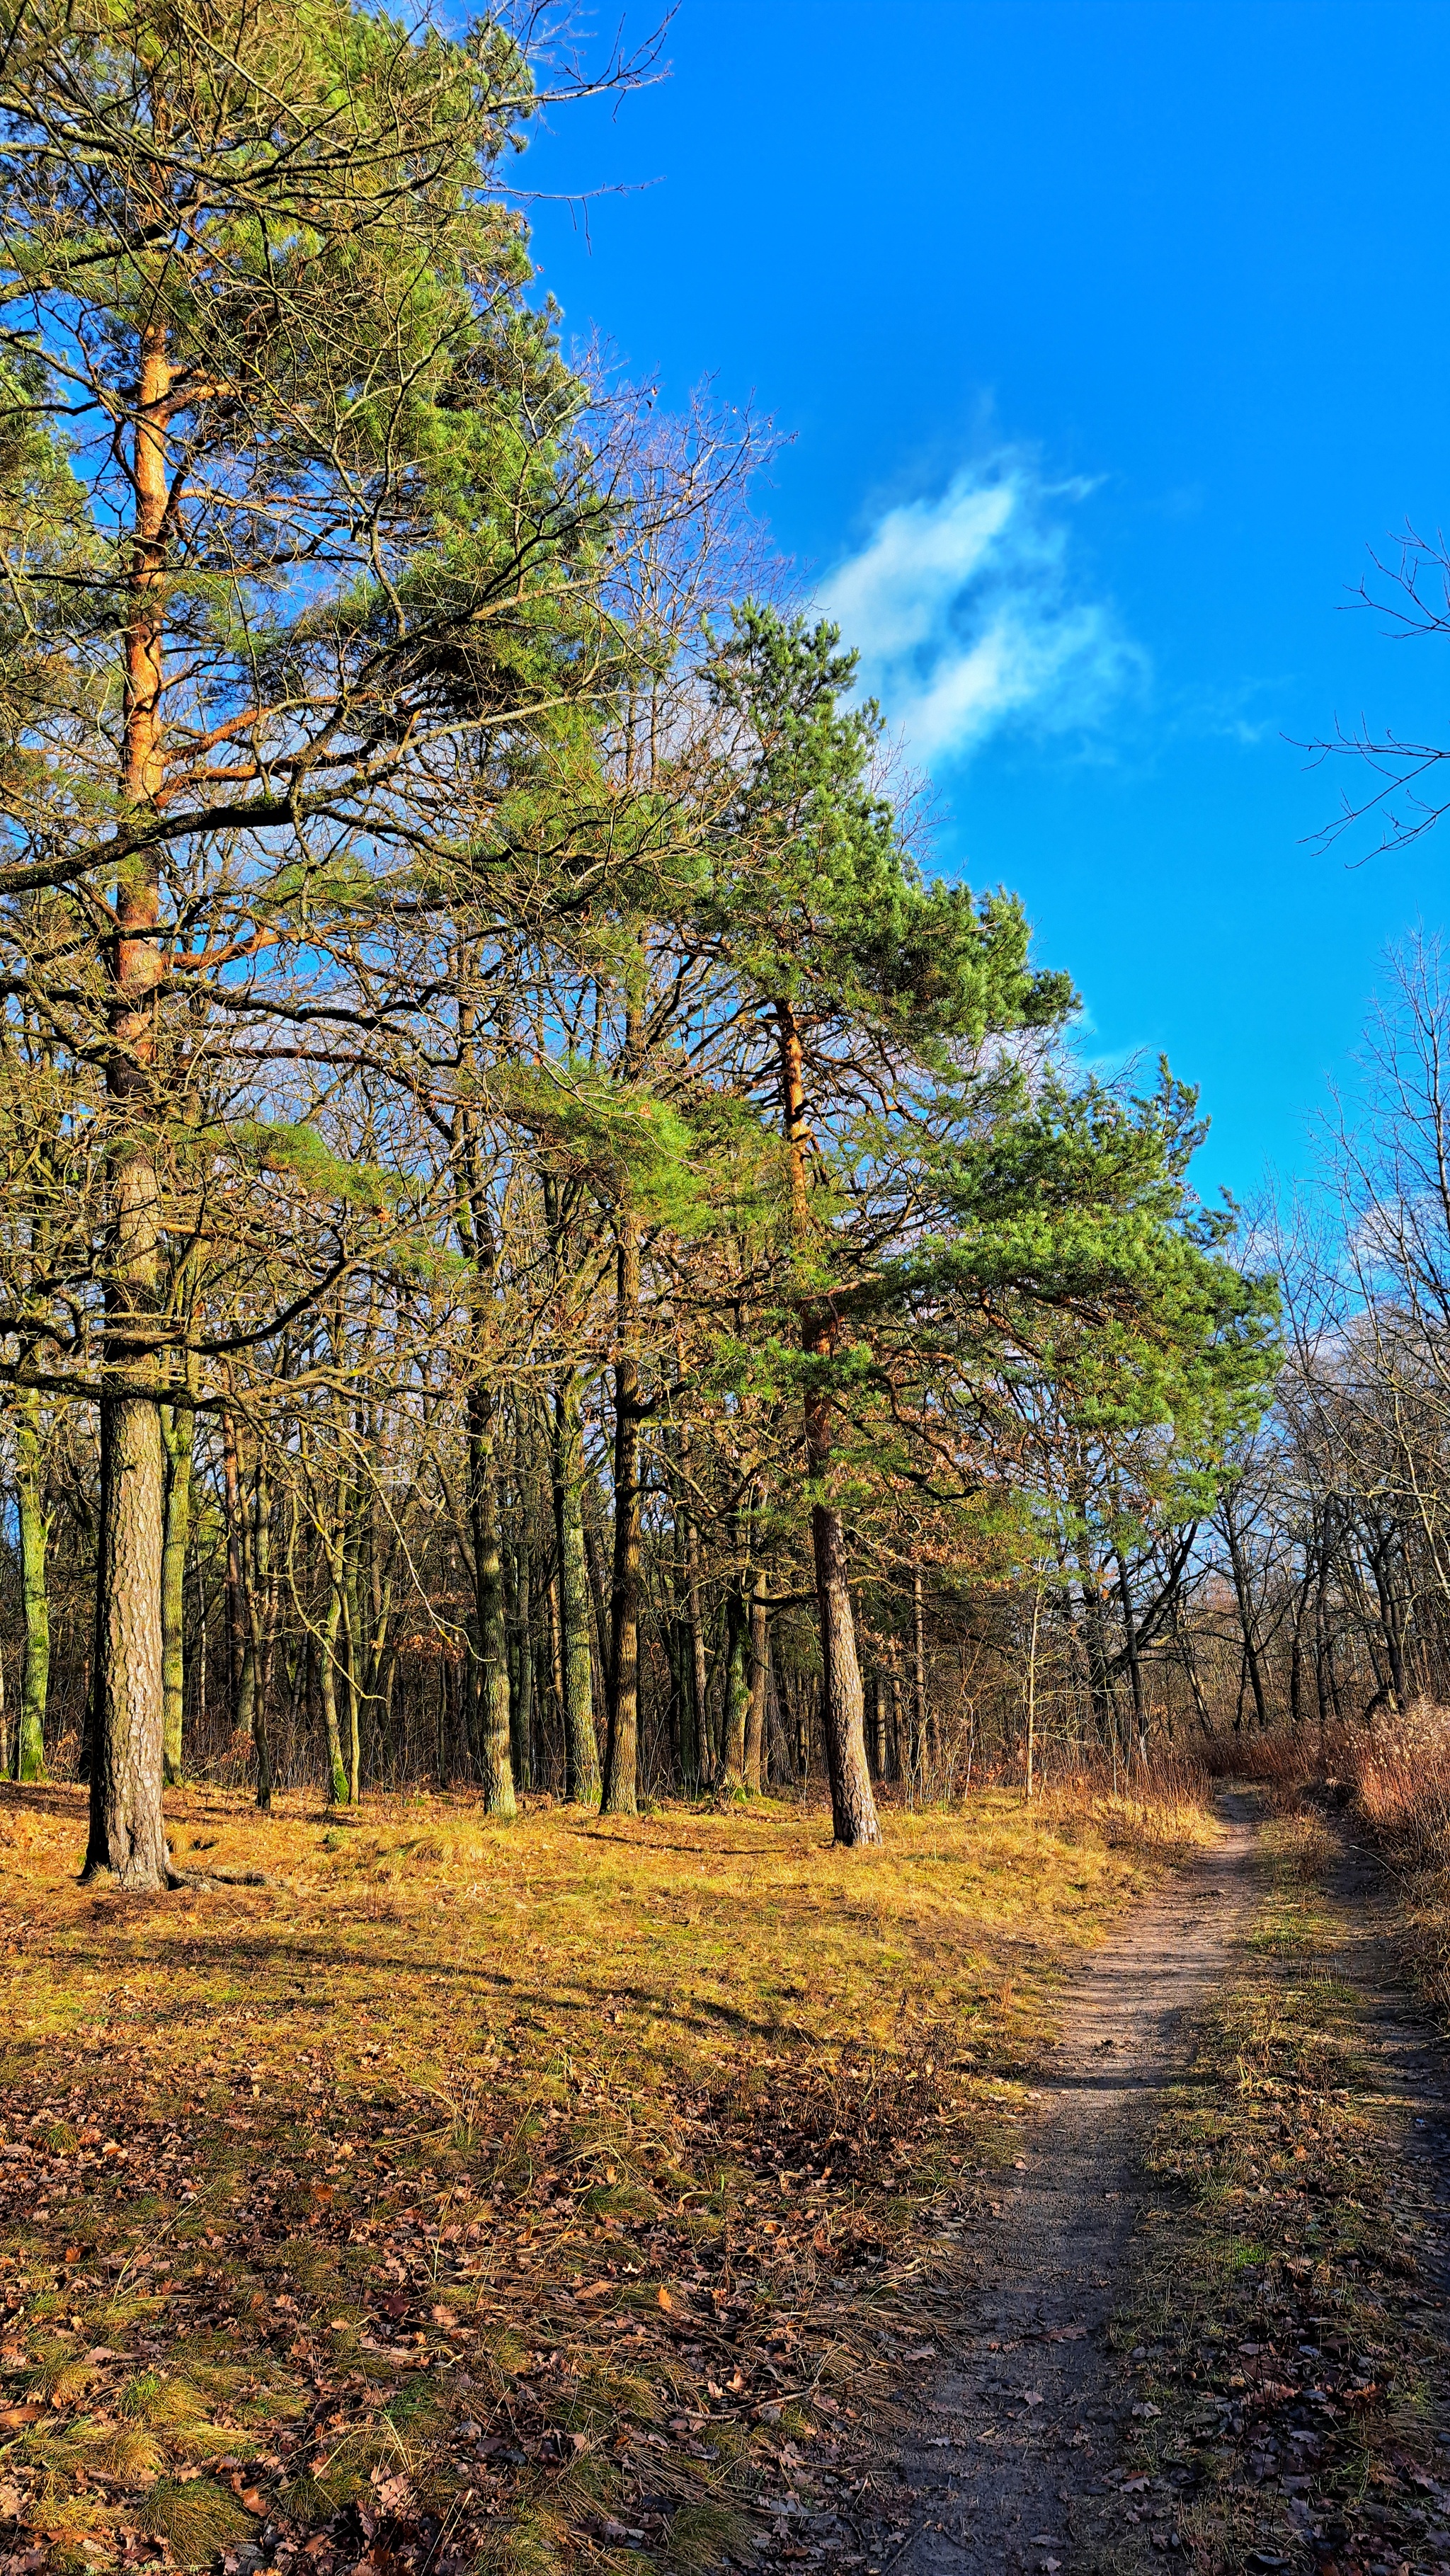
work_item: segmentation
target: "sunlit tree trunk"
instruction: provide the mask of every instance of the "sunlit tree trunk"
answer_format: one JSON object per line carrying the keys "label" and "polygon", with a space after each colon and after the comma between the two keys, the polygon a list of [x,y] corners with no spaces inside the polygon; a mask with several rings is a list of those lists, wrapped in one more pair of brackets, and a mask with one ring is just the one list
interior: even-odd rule
{"label": "sunlit tree trunk", "polygon": [[533,1731],[532,1570],[530,1556],[529,1499],[525,1446],[521,1437],[516,1444],[515,1525],[505,1562],[512,1579],[510,1586],[509,1618],[514,1640],[510,1703],[511,1759],[516,1791],[534,1787]]}
{"label": "sunlit tree trunk", "polygon": [[743,1769],[746,1790],[757,1795],[763,1788],[765,1731],[770,1669],[770,1621],[768,1577],[762,1568],[755,1573],[750,1600],[751,1679],[746,1726]]}
{"label": "sunlit tree trunk", "polygon": [[913,1659],[912,1664],[912,1719],[916,1750],[916,1764],[924,1782],[928,1756],[928,1701],[926,1675],[923,1584],[919,1561],[912,1560]]}
{"label": "sunlit tree trunk", "polygon": [[507,1820],[516,1816],[517,1804],[511,1758],[510,1695],[492,1402],[485,1388],[476,1385],[468,1393],[469,1496],[475,1567],[475,1598],[478,1648],[479,1770],[485,1812]]}
{"label": "sunlit tree trunk", "polygon": [[[848,1555],[843,1522],[827,1493],[832,1444],[829,1398],[818,1381],[808,1392],[804,1407],[807,1469],[815,1493],[811,1521],[822,1660],[821,1710],[836,1841],[850,1848],[880,1842],[880,1831],[866,1756],[863,1691],[849,1583]],[[811,1231],[807,1165],[810,1137],[801,1036],[793,1014],[783,1003],[776,1009],[783,1117],[788,1151],[792,1222],[798,1258],[806,1255]],[[834,1329],[831,1319],[809,1295],[802,1303],[802,1346],[808,1356],[825,1363],[833,1353]]]}
{"label": "sunlit tree trunk", "polygon": [[615,1519],[607,1705],[607,1733],[601,1811],[634,1815],[638,1806],[638,1714],[641,1541],[640,1233],[636,1215],[627,1197],[620,1211],[617,1268],[617,1360],[615,1372]]}
{"label": "sunlit tree trunk", "polygon": [[18,1781],[31,1782],[45,1777],[44,1726],[49,1687],[50,1628],[47,1556],[49,1525],[44,1496],[44,1449],[41,1435],[39,1396],[34,1390],[23,1390],[17,1401],[17,1496],[24,1625],[24,1650],[15,1770]]}
{"label": "sunlit tree trunk", "polygon": [[192,1470],[195,1416],[192,1406],[167,1403],[161,1407],[161,1426],[165,1460],[165,1511],[162,1563],[163,1746],[164,1778],[169,1785],[183,1778],[184,1754],[185,1637],[184,1598],[192,1503]]}
{"label": "sunlit tree trunk", "polygon": [[726,1588],[725,1603],[724,1721],[722,1751],[724,1784],[738,1791],[745,1785],[746,1743],[751,1693],[747,1662],[747,1649],[750,1621],[745,1592],[739,1575],[732,1573]]}
{"label": "sunlit tree trunk", "polygon": [[[150,853],[126,854],[117,865],[113,936],[104,945],[111,973],[106,1074],[111,1253],[106,1277],[94,1694],[94,1739],[86,1877],[109,1872],[128,1890],[156,1889],[166,1884],[168,1865],[162,1810],[164,1714],[161,1611],[164,1486],[156,1333],[160,1301],[161,1205],[153,1083],[161,960],[159,871]],[[167,504],[166,407],[172,380],[164,326],[154,322],[140,332],[132,474],[135,502],[126,609],[122,790],[125,806],[143,812],[153,806],[163,784],[164,528]]]}
{"label": "sunlit tree trunk", "polygon": [[[708,1739],[707,1662],[703,1614],[699,1532],[693,1512],[686,1503],[680,1516],[685,1572],[685,1601],[688,1641],[693,1763],[686,1773],[685,1786],[696,1787],[708,1780],[713,1763]],[[688,1491],[692,1462],[692,1437],[688,1421],[681,1419],[678,1442],[682,1482]],[[677,1344],[678,1365],[683,1376],[683,1348]]]}
{"label": "sunlit tree trunk", "polygon": [[552,1482],[559,1578],[560,1656],[566,1774],[565,1793],[570,1802],[594,1804],[600,1796],[600,1771],[593,1702],[593,1670],[589,1636],[590,1608],[583,1508],[584,1465],[579,1372],[566,1368],[556,1377],[553,1396]]}

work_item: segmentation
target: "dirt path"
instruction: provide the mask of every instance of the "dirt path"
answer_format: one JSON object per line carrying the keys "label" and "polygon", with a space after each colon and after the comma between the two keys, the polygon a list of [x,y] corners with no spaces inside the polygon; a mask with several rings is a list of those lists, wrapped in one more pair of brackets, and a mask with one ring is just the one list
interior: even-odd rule
{"label": "dirt path", "polygon": [[1016,2169],[997,2194],[992,2222],[965,2251],[962,2327],[948,2369],[922,2378],[919,2434],[900,2451],[901,2489],[875,2501],[894,2505],[899,2527],[872,2562],[904,2576],[967,2576],[967,2571],[1061,2568],[1066,2576],[1088,2564],[1078,2510],[1117,2451],[1117,2415],[1128,2401],[1106,2366],[1105,2338],[1138,2205],[1141,2144],[1161,2089],[1179,2063],[1179,2025],[1220,1969],[1255,1900],[1253,1801],[1227,1793],[1220,1803],[1226,1831],[1219,1846],[1147,1904],[1097,1955],[1069,2012],[1053,2072],[1037,2089],[1040,2106]]}

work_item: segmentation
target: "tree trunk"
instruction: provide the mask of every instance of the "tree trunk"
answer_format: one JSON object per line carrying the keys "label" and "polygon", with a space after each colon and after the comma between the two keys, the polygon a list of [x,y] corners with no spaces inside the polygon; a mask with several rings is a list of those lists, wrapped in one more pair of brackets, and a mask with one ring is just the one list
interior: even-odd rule
{"label": "tree trunk", "polygon": [[731,1573],[725,1596],[726,1627],[724,1688],[723,1777],[725,1786],[738,1790],[745,1784],[747,1726],[751,1699],[750,1681],[747,1670],[747,1643],[750,1621],[743,1585],[738,1574]]}
{"label": "tree trunk", "polygon": [[1375,1584],[1381,1625],[1390,1662],[1392,1708],[1395,1714],[1404,1710],[1408,1699],[1404,1645],[1404,1628],[1402,1607],[1393,1582],[1394,1529],[1377,1523],[1369,1547],[1370,1563]]}
{"label": "tree trunk", "polygon": [[1146,1765],[1148,1754],[1148,1728],[1142,1677],[1139,1635],[1125,1557],[1121,1551],[1116,1551],[1125,1633],[1125,1652],[1129,1670],[1136,1742],[1140,1765]]}
{"label": "tree trunk", "polygon": [[872,1751],[874,1775],[878,1783],[888,1777],[887,1680],[884,1670],[879,1665],[874,1675],[873,1728],[873,1742]]}
{"label": "tree trunk", "polygon": [[[113,935],[104,950],[111,981],[106,1068],[111,1245],[106,1284],[100,1424],[102,1473],[97,1568],[95,1717],[86,1877],[109,1871],[128,1889],[156,1889],[166,1883],[167,1861],[162,1811],[163,1721],[161,1586],[164,1492],[156,1337],[160,1300],[161,1215],[154,1090],[160,956],[160,872],[154,855],[123,852],[116,866]],[[135,496],[126,602],[121,793],[126,808],[152,810],[163,785],[164,533],[169,487],[165,409],[172,381],[164,324],[151,324],[139,334],[132,478]]]}
{"label": "tree trunk", "polygon": [[469,1484],[475,1567],[479,1700],[479,1768],[485,1813],[509,1820],[517,1814],[510,1741],[510,1699],[491,1397],[485,1389],[475,1385],[468,1396]]}
{"label": "tree trunk", "polygon": [[[818,1381],[807,1395],[804,1408],[807,1472],[817,1495],[811,1514],[823,1670],[821,1708],[836,1841],[848,1847],[878,1843],[881,1835],[865,1751],[864,1702],[848,1576],[848,1559],[842,1518],[823,1494],[831,1456],[829,1399]],[[776,1009],[783,1118],[787,1143],[793,1236],[798,1259],[805,1255],[810,1228],[807,1164],[810,1134],[805,1095],[803,1045],[793,1012],[782,1002]],[[834,1331],[813,1299],[801,1308],[802,1348],[821,1363],[831,1357]]]}
{"label": "tree trunk", "polygon": [[[686,1787],[700,1787],[708,1779],[711,1767],[708,1742],[707,1661],[701,1602],[700,1547],[695,1517],[686,1504],[680,1517],[684,1547],[686,1614],[690,1656],[691,1701],[693,1713],[693,1767],[686,1777]],[[688,1487],[691,1465],[691,1436],[688,1422],[680,1422],[679,1448],[682,1477]]]}
{"label": "tree trunk", "polygon": [[565,1747],[565,1795],[570,1802],[594,1804],[600,1795],[600,1768],[594,1716],[593,1667],[589,1635],[590,1610],[583,1502],[584,1466],[579,1375],[569,1368],[555,1380],[552,1454],[554,1511],[559,1568],[559,1612],[561,1628],[561,1682]]}
{"label": "tree trunk", "polygon": [[44,1505],[44,1458],[39,1422],[39,1396],[32,1390],[23,1391],[18,1400],[17,1441],[18,1520],[25,1637],[15,1775],[23,1783],[45,1778],[44,1725],[47,1705],[50,1659],[50,1629],[46,1558],[49,1524]]}
{"label": "tree trunk", "polygon": [[361,1688],[359,1624],[355,1583],[346,1550],[342,1570],[341,1611],[344,1649],[343,1666],[347,1722],[346,1740],[347,1794],[350,1804],[360,1804],[361,1742]]}
{"label": "tree trunk", "polygon": [[928,1751],[928,1709],[924,1633],[924,1603],[922,1578],[919,1562],[912,1560],[913,1649],[912,1680],[912,1709],[917,1763],[924,1786]]}
{"label": "tree trunk", "polygon": [[166,1782],[173,1785],[182,1779],[185,1672],[185,1579],[191,1515],[192,1473],[195,1416],[192,1406],[167,1404],[162,1405],[160,1416],[165,1465],[162,1589],[163,1768]]}
{"label": "tree trunk", "polygon": [[843,1528],[839,1513],[819,1503],[812,1510],[812,1531],[822,1643],[822,1717],[832,1801],[834,1840],[848,1848],[877,1843],[881,1837],[866,1757],[864,1734],[864,1696],[857,1655]]}
{"label": "tree trunk", "polygon": [[1319,1766],[1322,1777],[1327,1767],[1327,1738],[1332,1682],[1327,1604],[1332,1561],[1333,1536],[1329,1509],[1326,1505],[1321,1518],[1320,1543],[1315,1602],[1314,1644],[1319,1746]]}
{"label": "tree trunk", "polygon": [[752,1588],[750,1610],[751,1675],[749,1704],[745,1735],[744,1778],[747,1792],[760,1795],[763,1785],[765,1735],[770,1669],[770,1615],[768,1578],[763,1569],[756,1572]]}
{"label": "tree trunk", "polygon": [[521,1486],[518,1499],[519,1523],[514,1556],[517,1629],[517,1700],[511,1707],[514,1772],[517,1787],[538,1787],[534,1776],[533,1629],[532,1572],[524,1491]]}
{"label": "tree trunk", "polygon": [[890,1640],[890,1703],[892,1751],[891,1764],[892,1776],[905,1784],[909,1795],[913,1786],[909,1745],[904,1724],[903,1697],[900,1663],[900,1646],[898,1638],[893,1634]]}
{"label": "tree trunk", "polygon": [[243,1511],[235,1419],[229,1406],[222,1409],[222,1450],[227,1542],[226,1576],[230,1674],[232,1686],[232,1717],[234,1733],[250,1745],[253,1729],[256,1669],[247,1613]]}
{"label": "tree trunk", "polygon": [[641,1400],[639,1365],[640,1309],[640,1239],[637,1215],[627,1199],[620,1212],[617,1275],[617,1360],[615,1374],[615,1522],[607,1708],[607,1736],[601,1812],[635,1814],[638,1809],[638,1715],[641,1494],[640,1490]]}
{"label": "tree trunk", "polygon": [[335,1512],[327,1550],[328,1601],[324,1617],[320,1681],[331,1803],[339,1806],[348,1799],[350,1783],[344,1760],[337,1706],[338,1642],[343,1620],[344,1597],[343,1566],[347,1523],[348,1479],[342,1470],[337,1477]]}
{"label": "tree trunk", "polygon": [[259,1443],[250,1474],[247,1512],[244,1593],[253,1683],[253,1732],[256,1762],[256,1804],[265,1811],[271,1809],[273,1788],[269,1694],[271,1658],[271,1527],[270,1492]]}
{"label": "tree trunk", "polygon": [[162,1810],[161,1563],[164,1482],[159,1406],[151,1395],[127,1399],[111,1394],[101,1408],[101,1476],[95,1671],[95,1724],[91,1779],[89,1839],[83,1877],[109,1873],[127,1890],[153,1890],[166,1885],[168,1865]]}
{"label": "tree trunk", "polygon": [[1257,1646],[1251,1591],[1239,1535],[1230,1503],[1224,1507],[1224,1526],[1229,1548],[1232,1573],[1242,1632],[1246,1667],[1254,1701],[1257,1724],[1260,1731],[1267,1731],[1269,1718]]}

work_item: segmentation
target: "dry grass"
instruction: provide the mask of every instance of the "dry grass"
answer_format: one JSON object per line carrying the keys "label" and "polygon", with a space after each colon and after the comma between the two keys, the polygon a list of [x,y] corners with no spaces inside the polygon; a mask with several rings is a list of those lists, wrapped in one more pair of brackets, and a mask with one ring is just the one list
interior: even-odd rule
{"label": "dry grass", "polygon": [[1434,2192],[1406,2157],[1404,2105],[1386,2098],[1374,2030],[1365,2027],[1363,1999],[1336,1974],[1336,1920],[1321,1891],[1340,1844],[1319,1818],[1280,1816],[1266,1828],[1267,1897],[1243,1966],[1200,2019],[1192,2062],[1160,2120],[1148,2161],[1157,2188],[1141,2225],[1133,2297],[1119,2322],[1118,2341],[1131,2350],[1132,2426],[1108,2565],[1137,2569],[1171,2546],[1206,2576],[1233,2576],[1245,2566],[1304,2566],[1340,2571],[1444,2565],[1447,2491],[1432,2392],[1441,2375],[1440,2316],[1418,2287],[1421,2260],[1433,2262]]}
{"label": "dry grass", "polygon": [[1394,1880],[1405,1956],[1416,1986],[1444,2029],[1450,2028],[1450,1712],[1422,1700],[1375,1731],[1359,1729],[1345,1736],[1337,1760],[1345,1778],[1353,1783],[1355,1812],[1382,1853]]}
{"label": "dry grass", "polygon": [[84,1837],[80,1792],[5,1790],[0,1808],[0,1898],[8,1925],[0,2169],[0,2509],[60,2567],[225,2562],[248,2539],[325,2575],[372,2550],[398,2571],[491,2568],[544,2576],[568,2559],[704,2570],[819,2486],[879,2368],[882,2324],[905,2329],[941,2255],[940,2225],[1008,2151],[1014,2112],[1050,2029],[1059,1977],[1146,1878],[1213,1829],[1188,1777],[1117,1800],[1061,1783],[1033,1806],[992,1790],[961,1811],[889,1815],[880,1853],[835,1854],[820,1815],[766,1802],[721,1813],[671,1806],[634,1825],[541,1807],[512,1831],[490,1827],[467,1799],[409,1797],[344,1820],[299,1797],[262,1820],[235,1793],[190,1790],[168,1801],[178,1862],[266,1877],[141,1903],[73,1883]]}

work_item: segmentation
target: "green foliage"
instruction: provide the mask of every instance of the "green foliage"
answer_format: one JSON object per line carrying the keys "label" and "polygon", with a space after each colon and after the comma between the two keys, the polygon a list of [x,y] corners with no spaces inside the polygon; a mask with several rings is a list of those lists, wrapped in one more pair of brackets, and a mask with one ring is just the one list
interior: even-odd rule
{"label": "green foliage", "polygon": [[741,782],[724,809],[705,918],[727,946],[733,971],[765,1000],[787,999],[804,1018],[859,1019],[924,1051],[937,1039],[980,1043],[988,1031],[1056,1023],[1074,1006],[1067,978],[1030,970],[1026,919],[1016,899],[1001,893],[978,898],[963,886],[921,883],[906,854],[895,809],[872,776],[883,726],[875,703],[850,704],[859,657],[841,650],[838,629],[746,603],[709,667],[711,691],[736,730],[731,750]]}

